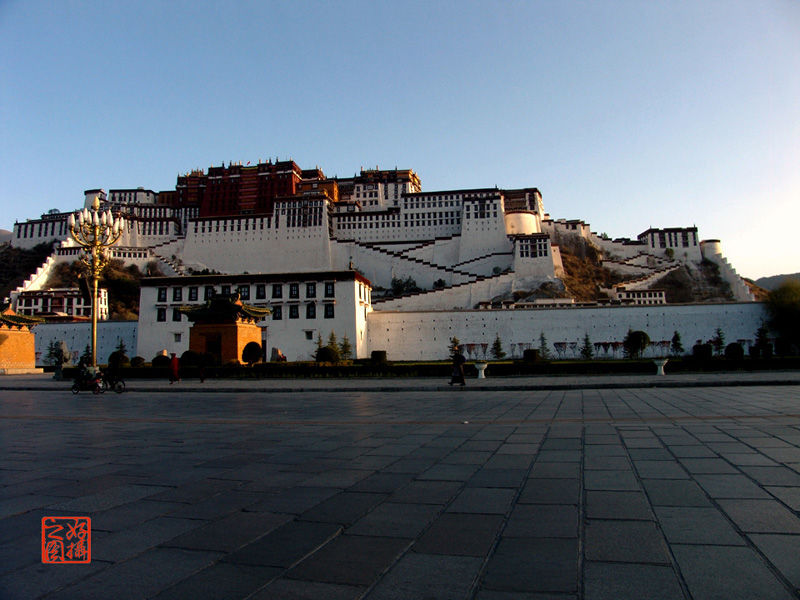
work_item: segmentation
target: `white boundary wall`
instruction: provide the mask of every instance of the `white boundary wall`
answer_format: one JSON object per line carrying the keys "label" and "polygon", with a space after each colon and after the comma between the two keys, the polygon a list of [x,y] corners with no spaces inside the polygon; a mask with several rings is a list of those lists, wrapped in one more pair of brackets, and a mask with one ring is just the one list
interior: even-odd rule
{"label": "white boundary wall", "polygon": [[[78,357],[83,353],[87,345],[91,343],[91,322],[55,323],[45,323],[34,326],[32,330],[35,336],[36,365],[42,365],[46,357],[47,350],[51,341],[59,342],[64,340],[74,359],[73,364],[77,364]],[[107,363],[108,358],[118,345],[121,338],[127,347],[127,357],[134,358],[137,346],[138,321],[102,321],[98,323],[97,340],[97,361],[101,364]]]}
{"label": "white boundary wall", "polygon": [[762,303],[743,303],[595,307],[444,311],[392,311],[374,310],[369,317],[369,350],[386,350],[389,360],[425,360],[446,359],[448,340],[455,336],[463,343],[493,343],[498,334],[507,354],[511,354],[510,344],[530,343],[532,348],[538,348],[541,333],[545,333],[552,356],[556,356],[554,342],[576,342],[581,345],[587,333],[592,343],[622,341],[629,329],[646,331],[652,341],[670,340],[675,331],[679,332],[685,350],[689,353],[697,340],[707,341],[714,337],[717,327],[722,329],[727,344],[742,339],[753,340],[758,327],[766,317]]}

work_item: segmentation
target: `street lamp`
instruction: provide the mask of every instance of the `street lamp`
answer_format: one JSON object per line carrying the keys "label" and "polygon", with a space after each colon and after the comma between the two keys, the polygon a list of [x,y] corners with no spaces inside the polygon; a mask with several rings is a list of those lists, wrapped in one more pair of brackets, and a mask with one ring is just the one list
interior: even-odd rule
{"label": "street lamp", "polygon": [[92,315],[91,366],[97,366],[96,348],[97,344],[98,298],[98,284],[101,273],[111,259],[110,254],[107,249],[117,242],[124,230],[125,222],[122,217],[114,217],[110,210],[100,213],[99,198],[95,197],[91,211],[87,208],[77,213],[71,214],[68,220],[68,227],[70,235],[83,250],[80,259],[87,268],[92,279]]}

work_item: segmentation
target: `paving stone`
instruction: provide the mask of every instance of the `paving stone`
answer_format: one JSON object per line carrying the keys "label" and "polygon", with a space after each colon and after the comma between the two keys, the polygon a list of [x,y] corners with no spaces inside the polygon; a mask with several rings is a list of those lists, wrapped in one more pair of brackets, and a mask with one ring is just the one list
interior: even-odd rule
{"label": "paving stone", "polygon": [[584,463],[584,468],[588,470],[631,470],[631,463],[627,456],[586,456]]}
{"label": "paving stone", "polygon": [[674,456],[678,458],[715,458],[719,455],[706,446],[697,444],[699,445],[689,445],[671,446],[669,449]]}
{"label": "paving stone", "polygon": [[[93,559],[91,563],[85,564],[61,565],[42,564],[41,555],[37,553],[36,560],[28,566],[0,575],[0,598],[11,600],[32,600],[41,597],[50,592],[72,585],[93,574],[109,567],[110,563]],[[72,596],[72,598],[81,598],[81,596]]]}
{"label": "paving stone", "polygon": [[772,533],[800,534],[800,519],[796,515],[774,500],[738,499],[723,499],[718,501],[720,506],[735,523],[745,532]]}
{"label": "paving stone", "polygon": [[340,535],[301,562],[287,573],[286,578],[356,585],[371,585],[409,545],[408,539]]}
{"label": "paving stone", "polygon": [[586,495],[586,517],[592,519],[652,520],[653,518],[647,498],[642,492],[627,492],[587,490]]}
{"label": "paving stone", "polygon": [[260,538],[225,556],[223,561],[242,564],[268,566],[288,568],[331,540],[341,532],[341,527],[331,523],[312,523],[297,521],[289,521]]}
{"label": "paving stone", "polygon": [[534,454],[522,453],[518,454],[508,453],[498,453],[495,454],[483,464],[483,469],[521,470],[527,471],[534,458]]}
{"label": "paving stone", "polygon": [[643,521],[604,521],[588,520],[585,526],[585,555],[587,560],[606,562],[631,562],[655,564],[669,564],[669,559],[666,547],[661,535],[655,523]]}
{"label": "paving stone", "polygon": [[792,585],[795,589],[800,591],[800,557],[800,536],[794,535],[759,534],[750,534],[749,537],[756,546]]}
{"label": "paving stone", "polygon": [[197,520],[167,517],[159,517],[145,522],[128,529],[110,533],[102,538],[102,544],[97,540],[97,536],[93,533],[92,559],[116,562],[138,555],[202,525],[206,522]]}
{"label": "paving stone", "polygon": [[277,492],[265,494],[263,500],[247,507],[247,512],[267,512],[299,515],[341,492],[339,488],[324,488],[297,486]]}
{"label": "paving stone", "polygon": [[581,460],[582,454],[580,450],[547,450],[541,449],[537,456],[537,463],[561,463],[568,462],[579,463]]}
{"label": "paving stone", "polygon": [[673,455],[667,450],[663,448],[628,448],[628,454],[632,460],[661,461],[670,461],[674,460]]}
{"label": "paving stone", "polygon": [[371,475],[348,488],[348,491],[363,492],[391,493],[408,483],[412,478],[411,474],[399,473],[391,473],[379,472]]}
{"label": "paving stone", "polygon": [[637,564],[630,563],[626,564],[605,563],[588,561],[584,567],[584,591],[586,600],[684,600],[685,597],[677,576],[671,567],[665,566]]}
{"label": "paving stone", "polygon": [[480,469],[469,481],[467,486],[474,487],[486,487],[517,488],[521,484],[526,475],[526,471],[521,469],[493,469]]}
{"label": "paving stone", "polygon": [[580,504],[580,479],[528,479],[525,483],[518,500],[519,503],[530,504]]}
{"label": "paving stone", "polygon": [[578,550],[577,539],[507,538],[502,538],[487,566],[486,572],[481,583],[481,591],[490,590],[513,592],[543,592],[576,593],[578,574]]}
{"label": "paving stone", "polygon": [[640,487],[638,482],[632,471],[586,471],[584,475],[585,489],[590,490],[623,491],[639,491]]}
{"label": "paving stone", "polygon": [[669,543],[733,545],[744,545],[745,542],[719,510],[709,507],[669,507],[659,506],[654,509],[659,523],[666,538]]}
{"label": "paving stone", "polygon": [[346,534],[380,537],[415,538],[441,512],[442,507],[437,505],[423,504],[393,503],[387,502],[379,505],[346,530]]}
{"label": "paving stone", "polygon": [[800,488],[774,487],[766,487],[765,489],[771,494],[783,502],[791,509],[800,513]]}
{"label": "paving stone", "polygon": [[300,516],[301,520],[309,521],[335,523],[348,527],[369,511],[389,497],[387,494],[344,491],[325,501],[318,504]]}
{"label": "paving stone", "polygon": [[332,584],[309,581],[303,581],[284,579],[277,579],[270,583],[263,589],[252,596],[247,600],[359,600],[367,588],[363,586],[344,585]]}
{"label": "paving stone", "polygon": [[511,503],[515,495],[516,491],[512,489],[500,488],[485,488],[467,487],[461,491],[447,508],[447,512],[454,512],[480,514],[505,514],[508,510]]}
{"label": "paving stone", "polygon": [[580,477],[580,465],[575,463],[540,463],[537,461],[533,466],[528,478],[537,479],[557,479],[561,478],[566,479],[576,479]]}
{"label": "paving stone", "polygon": [[225,517],[194,529],[167,542],[163,545],[169,547],[226,552],[231,552],[244,545],[266,534],[286,522],[291,517],[287,515],[253,512],[236,512]]}
{"label": "paving stone", "polygon": [[738,474],[739,471],[722,458],[681,458],[680,461],[687,471],[693,474]]}
{"label": "paving stone", "polygon": [[455,497],[463,484],[459,482],[451,481],[412,481],[395,492],[391,496],[391,502],[404,502],[421,504],[425,503],[430,504],[445,504]]}
{"label": "paving stone", "polygon": [[634,460],[634,466],[639,476],[643,479],[689,479],[689,476],[679,463],[672,461],[656,461]]}
{"label": "paving stone", "polygon": [[466,556],[454,556],[419,554],[409,554],[402,557],[382,579],[374,589],[366,596],[366,600],[407,600],[411,598],[434,598],[438,600],[463,600],[471,588],[472,582],[482,566],[482,559]]}
{"label": "paving stone", "polygon": [[791,486],[796,487],[800,487],[800,474],[786,467],[768,467],[744,466],[740,469],[762,485]]}
{"label": "paving stone", "polygon": [[109,510],[92,514],[92,530],[113,532],[130,528],[154,518],[162,516],[168,516],[173,512],[183,507],[183,504],[174,502],[164,502],[147,499],[143,499],[118,506]]}
{"label": "paving stone", "polygon": [[166,487],[130,484],[122,484],[96,493],[77,497],[66,501],[53,504],[48,507],[52,510],[59,511],[76,511],[88,514],[103,511],[129,503],[133,501],[152,496],[167,489]]}
{"label": "paving stone", "polygon": [[413,551],[425,554],[444,554],[456,556],[468,556],[483,557],[488,554],[503,523],[504,517],[499,515],[446,513],[439,516],[431,526],[413,546]]}
{"label": "paving stone", "polygon": [[425,480],[454,481],[461,481],[465,482],[471,478],[477,471],[479,467],[478,465],[458,465],[436,464],[418,476],[418,479]]}
{"label": "paving stone", "polygon": [[219,553],[193,552],[170,548],[157,548],[124,562],[115,565],[79,583],[56,592],[49,597],[55,600],[73,600],[77,598],[84,600],[106,600],[111,597],[116,600],[137,599],[149,597],[208,566],[221,556]]}
{"label": "paving stone", "polygon": [[531,538],[535,537],[562,538],[572,538],[578,536],[578,507],[573,505],[549,505],[517,504],[512,511],[503,534],[504,537],[518,537]]}
{"label": "paving stone", "polygon": [[[587,458],[592,457],[592,458],[603,457],[627,457],[627,450],[620,443],[610,443],[594,445],[590,440],[590,436],[587,435],[586,441],[586,445],[584,449],[584,453]],[[617,436],[607,436],[616,440]]]}
{"label": "paving stone", "polygon": [[153,500],[160,500],[174,502],[195,503],[240,486],[242,482],[237,482],[226,480],[204,478],[180,485],[160,493],[155,494],[150,498]]}
{"label": "paving stone", "polygon": [[792,597],[754,551],[748,547],[723,546],[672,545],[672,550],[693,600],[732,599],[787,600]]}
{"label": "paving stone", "polygon": [[752,482],[745,476],[740,474],[734,475],[697,475],[692,478],[704,489],[707,494],[713,498],[744,498],[769,499],[769,494]]}
{"label": "paving stone", "polygon": [[166,589],[154,597],[155,600],[196,600],[200,598],[207,600],[226,600],[246,598],[270,582],[282,573],[282,569],[273,567],[253,566],[221,563],[210,566]]}

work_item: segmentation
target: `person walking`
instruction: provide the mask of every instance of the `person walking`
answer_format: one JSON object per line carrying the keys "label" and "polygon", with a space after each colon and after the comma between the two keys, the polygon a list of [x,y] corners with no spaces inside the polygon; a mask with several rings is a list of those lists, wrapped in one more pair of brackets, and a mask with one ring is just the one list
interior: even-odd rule
{"label": "person walking", "polygon": [[456,346],[453,348],[451,380],[447,383],[451,386],[457,384],[463,387],[465,386],[464,366],[466,359],[463,354],[460,346]]}
{"label": "person walking", "polygon": [[170,374],[170,384],[180,381],[179,372],[179,360],[175,353],[171,353],[171,358],[169,370]]}

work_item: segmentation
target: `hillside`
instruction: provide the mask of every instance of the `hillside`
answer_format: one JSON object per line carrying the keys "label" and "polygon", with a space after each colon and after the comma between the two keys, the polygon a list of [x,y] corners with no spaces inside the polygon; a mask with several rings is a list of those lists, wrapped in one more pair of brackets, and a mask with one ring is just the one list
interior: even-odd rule
{"label": "hillside", "polygon": [[9,296],[10,292],[23,284],[26,279],[40,267],[50,254],[52,250],[52,243],[42,243],[31,249],[25,249],[15,248],[7,245],[0,250],[0,300]]}
{"label": "hillside", "polygon": [[774,289],[786,280],[791,279],[800,280],[800,273],[796,273],[792,274],[786,274],[760,278],[755,280],[754,284],[766,290],[770,291]]}

